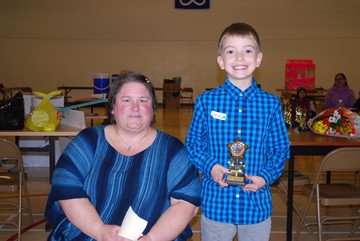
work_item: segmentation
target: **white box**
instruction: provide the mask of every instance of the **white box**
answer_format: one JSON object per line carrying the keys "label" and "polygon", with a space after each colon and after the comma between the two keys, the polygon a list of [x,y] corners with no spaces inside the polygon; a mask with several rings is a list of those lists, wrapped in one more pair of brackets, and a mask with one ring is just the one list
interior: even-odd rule
{"label": "white box", "polygon": [[[23,162],[25,168],[30,167],[49,167],[49,153],[47,152],[26,152],[22,151]],[[19,137],[19,147],[44,147],[48,145],[49,143],[48,138],[44,137]],[[62,150],[60,150],[60,144],[58,139],[56,140],[55,141],[55,160],[58,160],[62,152]]]}

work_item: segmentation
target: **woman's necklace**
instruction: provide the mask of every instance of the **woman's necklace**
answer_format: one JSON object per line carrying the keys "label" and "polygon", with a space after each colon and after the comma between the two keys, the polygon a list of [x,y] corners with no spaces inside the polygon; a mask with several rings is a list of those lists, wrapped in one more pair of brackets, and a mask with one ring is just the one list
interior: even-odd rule
{"label": "woman's necklace", "polygon": [[133,147],[141,143],[145,138],[148,134],[151,128],[149,127],[145,135],[135,143],[131,145],[128,144],[125,140],[120,134],[118,131],[118,130],[115,126],[115,129],[117,133],[123,142],[128,146],[127,151],[131,151]]}

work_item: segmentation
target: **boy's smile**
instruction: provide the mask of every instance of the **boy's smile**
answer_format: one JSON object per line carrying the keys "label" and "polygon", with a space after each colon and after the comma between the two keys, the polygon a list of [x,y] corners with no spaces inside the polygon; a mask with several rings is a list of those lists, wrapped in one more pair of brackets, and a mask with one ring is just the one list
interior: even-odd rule
{"label": "boy's smile", "polygon": [[227,72],[229,81],[241,89],[245,89],[251,85],[252,76],[255,69],[260,66],[262,58],[262,53],[258,49],[256,42],[252,37],[230,36],[226,36],[223,41],[223,48],[221,51],[221,55],[219,55],[217,59],[219,66]]}

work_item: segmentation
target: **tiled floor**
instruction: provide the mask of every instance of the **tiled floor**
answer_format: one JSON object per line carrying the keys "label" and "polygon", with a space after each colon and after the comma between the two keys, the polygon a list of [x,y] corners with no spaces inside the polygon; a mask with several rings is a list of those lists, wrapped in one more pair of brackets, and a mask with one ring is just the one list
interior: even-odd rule
{"label": "tiled floor", "polygon": [[[28,185],[35,224],[30,227],[26,217],[24,217],[23,227],[29,227],[22,236],[22,241],[37,241],[46,240],[47,234],[45,231],[45,223],[43,215],[48,192],[50,187],[47,176],[48,170],[46,167],[41,169],[28,169],[29,174]],[[157,122],[156,127],[178,137],[183,141],[186,135],[188,126],[191,120],[192,112],[192,108],[183,108],[178,110],[169,110],[159,109],[156,114],[157,118]],[[275,189],[273,189],[273,202],[272,229],[270,241],[281,241],[286,239],[286,207],[279,197]],[[319,157],[303,157],[295,159],[295,169],[302,172],[312,178],[321,160]],[[0,225],[0,240],[9,241],[16,240],[14,236],[15,232],[13,227]],[[192,219],[191,226],[193,227],[194,235],[191,241],[196,241],[200,240],[199,216]],[[301,211],[307,198],[301,194],[300,189],[295,188],[295,200]],[[334,226],[325,231],[333,237],[338,233],[342,233],[350,228],[343,226]],[[300,240],[317,240],[316,233],[310,234],[304,228]],[[334,212],[345,212],[349,210],[340,208]],[[294,233],[297,226],[297,219],[294,217]],[[315,217],[314,207],[312,207],[310,216]],[[0,212],[0,219],[6,218]],[[8,195],[7,199],[14,198]],[[2,202],[5,199],[0,197]]]}

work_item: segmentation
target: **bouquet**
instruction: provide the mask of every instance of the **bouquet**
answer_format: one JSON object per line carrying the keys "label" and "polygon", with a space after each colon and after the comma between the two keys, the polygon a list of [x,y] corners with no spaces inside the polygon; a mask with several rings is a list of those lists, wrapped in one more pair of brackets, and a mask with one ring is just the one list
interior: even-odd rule
{"label": "bouquet", "polygon": [[357,114],[346,108],[337,108],[335,109],[329,109],[325,110],[316,116],[307,123],[310,130],[317,134],[327,135],[332,136],[338,137],[355,138],[360,138],[360,116]]}

